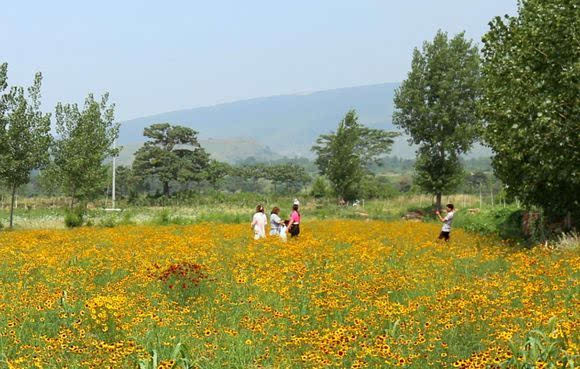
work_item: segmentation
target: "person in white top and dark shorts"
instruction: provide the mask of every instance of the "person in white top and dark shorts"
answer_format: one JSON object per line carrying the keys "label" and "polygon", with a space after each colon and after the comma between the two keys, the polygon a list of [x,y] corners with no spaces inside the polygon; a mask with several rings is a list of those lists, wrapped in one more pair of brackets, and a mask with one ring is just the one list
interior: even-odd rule
{"label": "person in white top and dark shorts", "polygon": [[252,219],[251,227],[254,232],[254,239],[257,240],[261,238],[266,238],[266,231],[265,231],[267,223],[267,218],[264,212],[264,208],[261,204],[256,207],[256,212]]}
{"label": "person in white top and dark shorts", "polygon": [[455,210],[454,209],[454,205],[452,204],[448,204],[446,205],[447,211],[446,217],[442,217],[439,211],[437,209],[436,213],[439,219],[443,224],[442,229],[438,238],[439,239],[444,239],[446,242],[450,240],[451,225],[454,215]]}

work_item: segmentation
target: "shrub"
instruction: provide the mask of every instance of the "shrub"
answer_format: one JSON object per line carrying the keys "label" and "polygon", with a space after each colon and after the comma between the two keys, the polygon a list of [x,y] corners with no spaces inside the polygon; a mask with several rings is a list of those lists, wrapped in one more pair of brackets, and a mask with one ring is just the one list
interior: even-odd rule
{"label": "shrub", "polygon": [[191,220],[184,217],[170,215],[170,211],[168,209],[164,209],[158,213],[156,217],[153,219],[152,223],[158,225],[171,225],[169,224],[184,225],[191,224],[192,222]]}
{"label": "shrub", "polygon": [[361,182],[361,194],[363,198],[368,199],[389,199],[394,197],[398,195],[399,191],[392,185],[386,177],[374,176],[369,175],[364,178]]}
{"label": "shrub", "polygon": [[312,186],[311,193],[313,197],[318,199],[323,198],[328,196],[330,191],[329,186],[327,182],[323,177],[319,176],[320,177],[317,177]]}
{"label": "shrub", "polygon": [[68,210],[65,215],[64,221],[67,228],[72,228],[79,227],[83,225],[85,212],[83,208],[82,207],[78,207],[72,210]]}
{"label": "shrub", "polygon": [[512,207],[504,208],[497,207],[472,214],[460,210],[457,214],[454,220],[454,225],[472,232],[484,234],[498,234],[502,239],[525,240],[526,238],[522,231],[522,217],[523,211]]}
{"label": "shrub", "polygon": [[116,217],[112,216],[109,216],[100,220],[99,224],[101,227],[112,228],[116,226],[117,224]]}
{"label": "shrub", "polygon": [[160,225],[166,225],[170,224],[171,218],[168,210],[164,209],[156,216],[154,223]]}

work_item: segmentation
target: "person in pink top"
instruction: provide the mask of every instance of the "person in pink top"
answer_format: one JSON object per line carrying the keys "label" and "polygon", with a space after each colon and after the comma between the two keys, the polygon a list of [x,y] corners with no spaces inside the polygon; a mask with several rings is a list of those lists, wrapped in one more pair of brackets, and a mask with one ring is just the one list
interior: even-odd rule
{"label": "person in pink top", "polygon": [[293,208],[290,218],[288,226],[288,232],[290,233],[291,237],[295,237],[299,235],[300,231],[300,227],[301,217],[299,210],[299,204],[298,200],[294,200]]}

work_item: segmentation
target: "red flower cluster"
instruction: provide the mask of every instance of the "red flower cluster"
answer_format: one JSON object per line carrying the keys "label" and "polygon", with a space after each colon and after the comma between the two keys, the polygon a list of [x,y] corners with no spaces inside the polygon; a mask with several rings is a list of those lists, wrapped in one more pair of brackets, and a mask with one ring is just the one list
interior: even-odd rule
{"label": "red flower cluster", "polygon": [[198,264],[187,262],[180,262],[182,263],[171,264],[168,268],[164,270],[158,278],[171,289],[176,288],[174,287],[185,289],[192,287],[198,287],[201,282],[208,277],[204,271],[204,267]]}

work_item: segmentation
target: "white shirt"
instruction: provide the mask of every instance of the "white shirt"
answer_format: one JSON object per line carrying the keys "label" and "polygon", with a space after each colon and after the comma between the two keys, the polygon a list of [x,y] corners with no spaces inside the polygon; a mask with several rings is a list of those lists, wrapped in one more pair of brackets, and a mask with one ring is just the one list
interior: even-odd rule
{"label": "white shirt", "polygon": [[266,234],[265,229],[267,222],[267,218],[265,214],[261,212],[256,212],[253,217],[252,224],[254,231],[255,235],[258,237],[265,237]]}
{"label": "white shirt", "polygon": [[270,217],[270,227],[271,225],[270,235],[279,235],[283,224],[281,219],[277,214],[273,213],[272,213]]}
{"label": "white shirt", "polygon": [[451,224],[453,219],[454,213],[454,211],[452,211],[448,213],[447,214],[443,220],[443,224],[442,231],[445,232],[450,232],[451,230]]}

